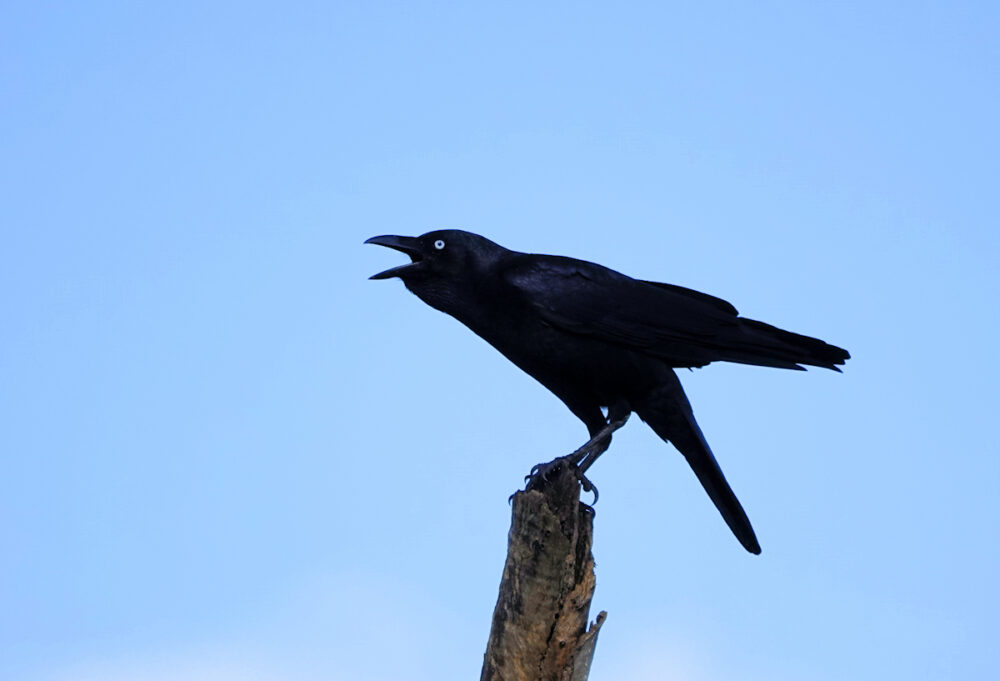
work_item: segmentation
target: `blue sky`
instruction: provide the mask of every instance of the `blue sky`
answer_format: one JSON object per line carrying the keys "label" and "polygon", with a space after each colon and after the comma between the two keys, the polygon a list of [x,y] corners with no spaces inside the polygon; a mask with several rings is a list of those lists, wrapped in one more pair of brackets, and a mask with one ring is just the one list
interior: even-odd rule
{"label": "blue sky", "polygon": [[424,306],[395,282],[369,282],[366,276],[400,262],[398,255],[361,243],[369,235],[464,227],[518,250],[571,255],[725,297],[746,315],[842,345],[854,354],[843,375],[718,365],[681,375],[699,421],[756,528],[764,554],[750,557],[735,542],[678,454],[635,419],[591,472],[602,493],[596,516],[597,609],[607,609],[592,679],[990,679],[997,667],[1000,482],[996,421],[998,310],[998,11],[994,3],[626,3],[504,3],[174,3],[159,7],[97,2],[76,6],[39,2],[0,6],[0,453],[0,678],[57,681],[473,679],[478,674],[504,555],[510,495],[532,464],[576,448],[586,431],[561,403],[460,325]]}

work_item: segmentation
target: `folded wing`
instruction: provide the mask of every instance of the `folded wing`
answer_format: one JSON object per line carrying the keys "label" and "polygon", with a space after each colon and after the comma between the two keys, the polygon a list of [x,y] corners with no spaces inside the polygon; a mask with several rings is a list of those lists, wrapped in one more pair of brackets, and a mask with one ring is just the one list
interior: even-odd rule
{"label": "folded wing", "polygon": [[835,369],[849,357],[846,351],[813,338],[785,331],[763,323],[739,317],[736,308],[722,299],[674,285],[637,280],[594,263],[556,256],[511,258],[502,278],[511,288],[511,295],[520,296],[532,306],[544,321],[567,332],[590,336],[656,356],[675,367],[699,367],[714,361],[727,361],[798,370],[805,364]]}

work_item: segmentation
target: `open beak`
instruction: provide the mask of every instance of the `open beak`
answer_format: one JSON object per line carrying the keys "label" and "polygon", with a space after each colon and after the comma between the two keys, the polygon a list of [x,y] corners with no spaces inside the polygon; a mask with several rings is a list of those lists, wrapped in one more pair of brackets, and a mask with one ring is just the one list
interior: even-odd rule
{"label": "open beak", "polygon": [[410,257],[411,262],[403,265],[391,268],[368,277],[374,280],[398,277],[417,268],[423,260],[422,252],[417,238],[404,236],[384,235],[366,239],[365,244],[374,244],[387,247],[404,253]]}

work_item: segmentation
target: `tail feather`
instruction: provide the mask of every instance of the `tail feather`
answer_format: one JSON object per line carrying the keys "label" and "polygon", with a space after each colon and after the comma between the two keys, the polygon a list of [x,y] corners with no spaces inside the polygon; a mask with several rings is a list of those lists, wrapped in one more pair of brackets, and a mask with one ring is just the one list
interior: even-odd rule
{"label": "tail feather", "polygon": [[802,364],[840,371],[837,365],[842,365],[851,357],[847,351],[818,339],[784,330],[752,319],[739,318],[733,334],[724,339],[721,349],[722,360],[753,365],[802,370]]}
{"label": "tail feather", "polygon": [[733,533],[746,550],[754,554],[760,554],[761,549],[749,520],[739,501],[729,485],[702,432],[694,418],[692,409],[674,372],[669,371],[670,378],[644,404],[636,405],[636,413],[662,438],[671,442],[682,453],[712,501]]}

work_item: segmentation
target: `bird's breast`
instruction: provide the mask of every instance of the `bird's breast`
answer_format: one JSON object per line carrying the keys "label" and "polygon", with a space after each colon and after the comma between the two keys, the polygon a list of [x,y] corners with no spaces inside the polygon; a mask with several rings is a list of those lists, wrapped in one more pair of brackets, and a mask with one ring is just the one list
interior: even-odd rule
{"label": "bird's breast", "polygon": [[596,405],[605,406],[621,399],[633,401],[656,383],[661,372],[668,369],[661,361],[586,335],[570,333],[553,327],[536,315],[521,314],[481,319],[462,320],[474,332],[488,342],[508,359],[565,401],[583,399]]}

